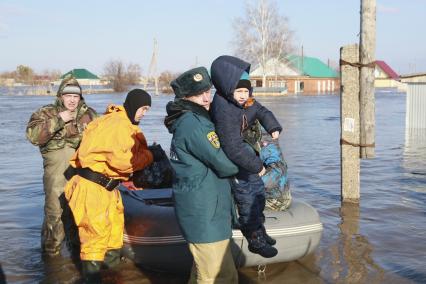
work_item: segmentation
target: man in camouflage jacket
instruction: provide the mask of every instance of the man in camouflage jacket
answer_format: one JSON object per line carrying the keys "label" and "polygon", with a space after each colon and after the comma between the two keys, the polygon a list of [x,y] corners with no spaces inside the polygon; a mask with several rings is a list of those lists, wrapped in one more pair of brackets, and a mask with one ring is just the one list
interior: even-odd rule
{"label": "man in camouflage jacket", "polygon": [[55,255],[59,253],[61,244],[65,237],[64,225],[63,220],[67,223],[71,217],[66,214],[68,210],[64,210],[66,203],[63,194],[64,187],[66,183],[64,172],[69,165],[69,161],[81,141],[82,134],[88,123],[92,121],[97,115],[95,111],[87,106],[82,96],[82,90],[76,79],[71,74],[63,79],[60,85],[57,93],[57,97],[54,103],[42,107],[32,114],[27,126],[26,133],[27,139],[33,144],[39,147],[43,160],[44,174],[43,178],[45,197],[44,214],[44,218],[41,235],[41,242],[43,253],[47,255]]}

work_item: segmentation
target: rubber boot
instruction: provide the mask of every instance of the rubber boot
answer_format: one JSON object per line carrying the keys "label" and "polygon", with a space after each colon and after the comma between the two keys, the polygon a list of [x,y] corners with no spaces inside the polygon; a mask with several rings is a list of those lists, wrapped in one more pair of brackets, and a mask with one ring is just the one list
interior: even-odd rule
{"label": "rubber boot", "polygon": [[264,236],[264,237],[266,241],[266,243],[272,246],[276,244],[276,240],[267,234],[266,229],[263,225],[262,227],[262,229]]}
{"label": "rubber boot", "polygon": [[121,255],[121,250],[119,249],[115,249],[111,250],[108,250],[105,254],[104,262],[104,266],[108,269],[114,268],[116,266],[120,263]]}
{"label": "rubber boot", "polygon": [[45,219],[42,226],[41,241],[42,252],[44,257],[53,257],[59,255],[60,253],[62,239],[64,238],[64,234],[62,224],[60,218],[49,217],[45,217]]}
{"label": "rubber boot", "polygon": [[47,259],[48,258],[54,258],[60,255],[60,247],[49,247],[45,246],[42,251],[42,257]]}
{"label": "rubber boot", "polygon": [[252,235],[247,239],[248,241],[248,249],[253,253],[259,254],[260,255],[265,258],[271,258],[277,255],[278,251],[278,250],[267,243],[262,229],[260,229],[250,234]]}
{"label": "rubber boot", "polygon": [[101,261],[82,260],[84,261],[81,261],[82,265],[82,274],[84,282],[82,283],[89,284],[96,284],[101,283],[101,277],[100,272],[102,264],[102,261]]}

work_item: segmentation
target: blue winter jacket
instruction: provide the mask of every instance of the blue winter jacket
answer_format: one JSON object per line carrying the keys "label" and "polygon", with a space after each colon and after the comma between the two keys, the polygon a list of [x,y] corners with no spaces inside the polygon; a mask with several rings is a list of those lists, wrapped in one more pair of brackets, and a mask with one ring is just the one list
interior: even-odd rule
{"label": "blue winter jacket", "polygon": [[[233,97],[233,93],[243,72],[249,73],[250,68],[250,64],[240,59],[230,56],[220,56],[212,63],[211,70],[211,78],[216,91],[210,110],[210,114],[220,140],[221,145],[228,158],[242,170],[246,171],[253,174],[258,173],[262,170],[263,164],[261,160],[251,148],[244,141],[242,136],[243,126],[243,117],[248,121],[244,125],[251,126],[257,118],[261,124],[269,134],[283,129],[271,111],[266,108],[256,101],[251,107],[244,109]],[[250,97],[252,94],[252,90],[250,90]]]}

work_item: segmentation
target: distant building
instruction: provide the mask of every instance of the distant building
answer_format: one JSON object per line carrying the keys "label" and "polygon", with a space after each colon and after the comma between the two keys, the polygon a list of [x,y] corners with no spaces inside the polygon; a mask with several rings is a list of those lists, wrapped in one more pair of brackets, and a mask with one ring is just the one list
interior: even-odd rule
{"label": "distant building", "polygon": [[80,85],[100,85],[101,83],[101,79],[96,75],[92,73],[86,69],[73,69],[68,72],[62,75],[61,78],[62,80],[66,75],[71,74],[76,78]]}
{"label": "distant building", "polygon": [[276,59],[269,60],[266,64],[266,86],[262,86],[263,75],[262,68],[258,67],[250,73],[250,78],[256,87],[264,87],[268,88],[279,87],[287,87],[287,93],[304,93],[308,94],[331,93],[338,92],[340,85],[340,81],[338,73],[327,65],[318,59],[313,57],[291,55],[280,60]]}
{"label": "distant building", "polygon": [[0,86],[4,86],[11,87],[15,85],[16,83],[15,79],[11,78],[0,78]]}
{"label": "distant building", "polygon": [[396,88],[401,91],[407,91],[407,83],[422,83],[422,82],[426,83],[426,73],[417,73],[401,75],[398,75],[385,61],[376,61],[375,76],[375,88]]}
{"label": "distant building", "polygon": [[401,88],[400,77],[386,62],[378,60],[374,62],[376,63],[374,74],[375,78],[375,80],[374,84],[375,88]]}

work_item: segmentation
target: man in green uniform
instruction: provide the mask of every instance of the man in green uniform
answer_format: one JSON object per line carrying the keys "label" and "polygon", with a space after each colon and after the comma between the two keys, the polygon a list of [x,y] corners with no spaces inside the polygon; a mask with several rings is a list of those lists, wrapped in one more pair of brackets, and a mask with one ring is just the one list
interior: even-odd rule
{"label": "man in green uniform", "polygon": [[33,144],[39,147],[43,160],[44,174],[43,178],[45,197],[44,214],[44,218],[41,235],[41,243],[43,254],[50,256],[57,255],[60,250],[61,244],[65,237],[64,225],[63,220],[68,221],[70,217],[63,213],[66,203],[63,196],[64,187],[66,183],[64,175],[64,171],[68,168],[70,159],[79,145],[83,132],[89,122],[91,122],[97,115],[95,111],[87,106],[82,96],[82,90],[77,80],[71,74],[63,79],[60,85],[57,93],[57,97],[54,103],[42,107],[32,114],[27,126],[26,133],[27,139]]}
{"label": "man in green uniform", "polygon": [[238,283],[238,276],[230,249],[230,239],[232,235],[232,201],[230,185],[227,178],[237,173],[238,169],[226,156],[222,150],[212,122],[209,115],[211,82],[207,70],[203,67],[188,70],[171,83],[176,96],[175,100],[167,105],[167,116],[165,120],[165,125],[173,136],[171,144],[170,155],[171,164],[175,171],[175,179],[173,183],[176,216],[184,237],[189,245],[189,249],[194,259],[190,283]]}

